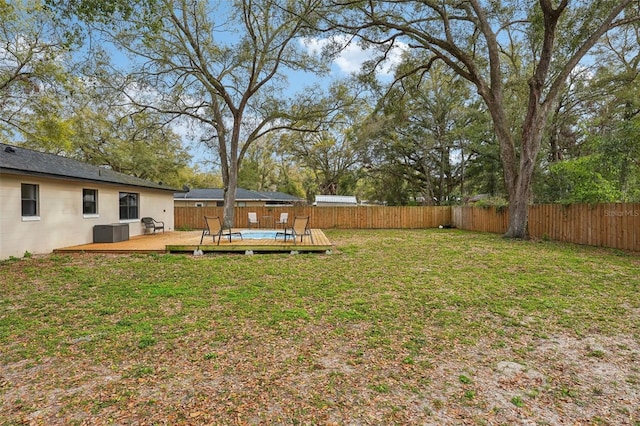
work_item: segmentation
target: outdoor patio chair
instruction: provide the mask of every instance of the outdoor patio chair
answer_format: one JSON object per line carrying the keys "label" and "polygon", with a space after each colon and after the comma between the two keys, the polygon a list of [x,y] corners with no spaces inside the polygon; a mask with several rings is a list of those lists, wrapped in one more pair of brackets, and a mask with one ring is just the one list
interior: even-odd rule
{"label": "outdoor patio chair", "polygon": [[257,217],[257,213],[255,212],[249,212],[248,215],[248,225],[250,229],[252,225],[254,225],[259,226],[259,222]]}
{"label": "outdoor patio chair", "polygon": [[202,234],[200,244],[202,244],[203,240],[206,235],[211,235],[214,243],[216,241],[216,237],[218,237],[217,245],[219,245],[222,237],[228,237],[230,244],[232,240],[232,236],[240,236],[241,240],[243,235],[239,232],[232,232],[231,229],[223,229],[222,223],[219,217],[211,217],[205,216],[205,228]]}
{"label": "outdoor patio chair", "polygon": [[313,237],[311,231],[308,227],[309,221],[309,216],[298,216],[294,218],[293,224],[291,228],[287,228],[282,232],[276,232],[275,238],[276,240],[279,236],[283,236],[286,243],[287,238],[289,237],[293,238],[294,244],[298,244],[296,242],[297,237],[300,237],[301,244],[304,236],[309,236],[313,245]]}
{"label": "outdoor patio chair", "polygon": [[156,220],[150,217],[143,217],[141,220],[145,227],[145,233],[149,230],[153,230],[153,234],[154,233],[158,230],[162,230],[164,234],[164,222],[160,221],[156,221]]}
{"label": "outdoor patio chair", "polygon": [[277,229],[278,225],[281,225],[283,229],[285,229],[287,224],[288,224],[288,212],[283,212],[280,215],[280,219],[275,222],[275,226]]}

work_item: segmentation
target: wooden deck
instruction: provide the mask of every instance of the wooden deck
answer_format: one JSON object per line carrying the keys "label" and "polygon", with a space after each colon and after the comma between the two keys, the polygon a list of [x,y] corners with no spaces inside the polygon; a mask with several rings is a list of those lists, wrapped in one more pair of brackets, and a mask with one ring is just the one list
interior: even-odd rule
{"label": "wooden deck", "polygon": [[289,239],[285,242],[281,238],[277,240],[269,239],[246,239],[242,240],[234,238],[231,243],[223,238],[219,245],[212,242],[212,236],[205,236],[203,243],[199,245],[202,231],[177,231],[136,236],[126,241],[110,243],[93,243],[55,249],[54,253],[76,253],[80,252],[89,253],[171,253],[175,252],[192,253],[196,250],[200,250],[204,253],[213,252],[237,252],[244,253],[251,252],[255,253],[260,252],[327,252],[333,249],[332,244],[320,229],[312,229],[313,244],[308,236],[304,238],[302,244],[298,239],[296,244]]}

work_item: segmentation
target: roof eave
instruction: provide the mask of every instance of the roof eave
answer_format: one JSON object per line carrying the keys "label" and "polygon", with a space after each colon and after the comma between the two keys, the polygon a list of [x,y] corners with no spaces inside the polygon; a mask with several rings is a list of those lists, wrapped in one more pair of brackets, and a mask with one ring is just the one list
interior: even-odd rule
{"label": "roof eave", "polygon": [[107,180],[94,179],[63,175],[55,175],[57,174],[38,172],[29,170],[17,169],[2,167],[0,170],[0,174],[2,173],[31,176],[46,177],[62,180],[82,182],[87,182],[110,185],[131,187],[151,189],[159,190],[163,191],[176,192],[176,188],[147,185],[127,183],[125,182],[118,182]]}

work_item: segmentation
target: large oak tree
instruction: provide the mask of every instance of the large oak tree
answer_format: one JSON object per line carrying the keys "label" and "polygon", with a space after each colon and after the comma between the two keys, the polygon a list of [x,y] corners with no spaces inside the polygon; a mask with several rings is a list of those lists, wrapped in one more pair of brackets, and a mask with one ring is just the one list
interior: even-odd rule
{"label": "large oak tree", "polygon": [[139,111],[150,110],[192,121],[201,128],[202,141],[215,150],[220,162],[224,189],[224,221],[226,226],[233,226],[236,191],[239,171],[244,157],[253,142],[276,130],[295,128],[301,118],[309,118],[305,106],[313,104],[313,93],[295,97],[287,93],[286,72],[316,72],[327,69],[317,58],[309,55],[299,41],[303,36],[316,0],[287,1],[283,0],[238,0],[231,2],[188,0],[137,0],[102,3],[91,0],[75,0],[68,4],[64,1],[50,0],[53,5],[69,16],[77,15],[90,25],[93,39],[99,34],[126,54],[131,61],[128,74],[121,87],[133,108]]}
{"label": "large oak tree", "polygon": [[[506,237],[527,237],[528,205],[531,197],[532,179],[546,124],[567,79],[603,35],[617,27],[638,21],[638,5],[630,0],[603,0],[594,2],[541,0],[537,2],[464,0],[424,1],[407,0],[385,1],[364,1],[328,0],[325,31],[348,32],[366,42],[389,47],[401,41],[406,43],[426,58],[413,72],[426,73],[436,61],[442,61],[454,72],[472,83],[485,103],[492,118],[496,139],[499,144],[505,184],[509,199],[510,220]],[[513,76],[527,76],[516,80],[524,82],[528,99],[522,116],[512,118],[505,106],[506,85],[514,82]]]}

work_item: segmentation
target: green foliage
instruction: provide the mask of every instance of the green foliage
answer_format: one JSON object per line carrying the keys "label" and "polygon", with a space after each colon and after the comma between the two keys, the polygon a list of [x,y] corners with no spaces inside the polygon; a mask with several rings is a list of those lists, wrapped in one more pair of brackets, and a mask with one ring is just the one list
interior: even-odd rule
{"label": "green foliage", "polygon": [[[0,66],[0,140],[15,141],[25,132],[25,128],[33,119],[33,113],[39,113],[46,117],[55,117],[62,108],[63,100],[61,94],[66,89],[68,75],[64,64],[69,61],[69,40],[60,34],[50,13],[39,0],[19,0],[12,2],[0,2],[0,54],[2,58]],[[46,127],[56,123],[44,119],[40,124]],[[36,115],[36,119],[40,121],[40,115]]]}
{"label": "green foliage", "polygon": [[276,187],[278,178],[277,171],[277,164],[274,158],[275,144],[274,140],[268,136],[255,141],[248,149],[242,161],[238,176],[238,186],[248,189],[255,190],[271,190]]}
{"label": "green foliage", "polygon": [[156,339],[152,336],[142,336],[139,341],[138,344],[138,348],[141,349],[147,348],[156,344]]}
{"label": "green foliage", "polygon": [[223,187],[221,175],[202,171],[197,165],[195,166],[183,166],[176,171],[176,179],[175,184],[172,179],[167,179],[163,181],[180,189],[184,184],[190,188],[219,188]]}
{"label": "green foliage", "polygon": [[459,378],[460,383],[465,384],[472,384],[473,382],[468,376],[464,375],[460,375]]}
{"label": "green foliage", "polygon": [[508,207],[508,200],[500,197],[489,197],[481,199],[472,205],[479,207],[484,208],[496,207],[498,209],[503,209]]}
{"label": "green foliage", "polygon": [[619,200],[621,195],[612,183],[604,178],[598,171],[601,161],[596,157],[592,156],[556,163],[549,168],[549,174],[545,178],[545,182],[548,188],[545,192],[550,199],[540,201],[552,201],[564,203],[585,203],[614,202]]}
{"label": "green foliage", "polygon": [[352,195],[357,180],[354,176],[361,163],[362,158],[361,141],[356,137],[356,127],[368,111],[368,106],[364,98],[359,95],[358,88],[338,82],[330,87],[327,94],[322,97],[308,101],[308,107],[316,113],[300,121],[298,130],[281,135],[279,147],[280,151],[285,158],[296,162],[306,173],[303,178],[303,184],[307,197],[311,199],[317,194],[331,194]]}
{"label": "green foliage", "polygon": [[511,399],[511,403],[517,407],[520,408],[524,407],[525,404],[524,401],[521,396],[515,396]]}
{"label": "green foliage", "polygon": [[[608,35],[605,43],[599,44],[595,50],[598,59],[593,67],[570,77],[570,85],[561,98],[548,132],[550,152],[548,158],[551,164],[543,170],[537,181],[544,183],[536,188],[537,201],[586,202],[608,201],[631,202],[640,201],[640,165],[637,160],[640,156],[639,96],[640,84],[638,77],[638,33],[632,28],[621,28]],[[569,189],[574,189],[578,192],[574,195],[568,193]]]}
{"label": "green foliage", "polygon": [[188,168],[188,163],[191,157],[183,146],[178,135],[160,124],[160,117],[150,113],[131,114],[126,108],[112,106],[113,99],[101,95],[88,86],[82,86],[79,82],[75,89],[77,99],[85,99],[83,104],[75,108],[67,118],[61,118],[48,115],[42,115],[23,127],[30,130],[25,135],[24,145],[30,148],[61,154],[95,165],[108,167],[113,170],[152,181],[159,182],[178,188],[187,183],[184,170]]}
{"label": "green foliage", "polygon": [[129,373],[130,376],[134,378],[140,378],[148,376],[153,374],[155,369],[151,366],[142,364],[139,364],[132,367]]}
{"label": "green foliage", "polygon": [[629,202],[640,202],[640,163],[638,159],[640,155],[640,116],[634,116],[614,126],[609,135],[602,137],[593,137],[592,142],[599,161],[595,167],[616,189],[620,193],[616,201]]}
{"label": "green foliage", "polygon": [[[492,139],[488,122],[478,103],[471,100],[470,86],[461,78],[452,76],[442,64],[436,63],[431,67],[428,78],[418,75],[406,76],[404,86],[391,88],[389,94],[381,100],[376,112],[360,128],[360,137],[368,142],[362,144],[367,162],[365,173],[370,183],[371,192],[362,198],[383,201],[390,205],[411,204],[449,204],[463,192],[467,193],[470,189],[481,187],[481,179],[477,178],[480,173],[473,172],[473,163],[477,162],[477,170],[487,170],[486,165],[481,163],[491,157],[478,157],[470,161],[470,153]],[[407,55],[397,72],[397,76],[415,67],[425,58],[415,53],[414,57]],[[495,145],[491,148],[495,152]]]}

